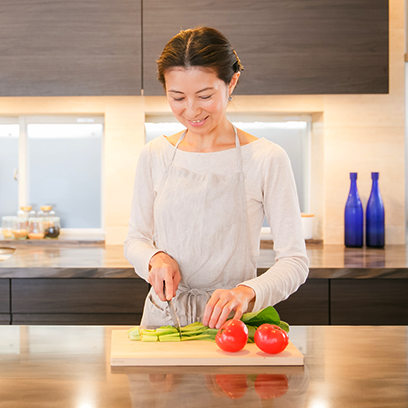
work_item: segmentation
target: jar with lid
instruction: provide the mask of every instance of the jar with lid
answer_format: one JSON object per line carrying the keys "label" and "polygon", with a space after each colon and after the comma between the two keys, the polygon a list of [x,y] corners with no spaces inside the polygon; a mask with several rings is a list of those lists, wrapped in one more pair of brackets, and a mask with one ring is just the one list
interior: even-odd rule
{"label": "jar with lid", "polygon": [[56,212],[51,209],[54,208],[50,205],[45,205],[40,207],[40,211],[38,211],[37,216],[43,218],[56,216]]}
{"label": "jar with lid", "polygon": [[22,206],[18,212],[17,213],[17,217],[22,218],[26,218],[28,221],[28,218],[33,217],[37,216],[36,215],[35,211],[32,208],[32,206]]}
{"label": "jar with lid", "polygon": [[28,220],[29,219],[24,216],[17,216],[15,219],[14,227],[13,228],[12,233],[15,239],[22,240],[26,239],[28,235]]}
{"label": "jar with lid", "polygon": [[2,219],[2,235],[3,235],[5,239],[13,239],[13,231],[15,228],[15,224],[17,217],[15,216],[3,216]]}
{"label": "jar with lid", "polygon": [[60,234],[60,218],[55,216],[49,216],[44,218],[44,228],[45,238],[49,238],[53,239],[57,238]]}
{"label": "jar with lid", "polygon": [[43,239],[44,237],[44,219],[40,217],[30,217],[28,220],[28,238],[31,239]]}

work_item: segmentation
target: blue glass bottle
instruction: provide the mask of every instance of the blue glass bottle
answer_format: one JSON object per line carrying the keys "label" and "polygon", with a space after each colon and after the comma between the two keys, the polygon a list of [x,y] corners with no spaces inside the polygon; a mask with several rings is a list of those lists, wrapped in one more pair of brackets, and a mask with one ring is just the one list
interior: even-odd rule
{"label": "blue glass bottle", "polygon": [[372,187],[370,196],[367,204],[366,215],[366,246],[371,247],[380,248],[384,247],[385,241],[385,216],[384,207],[378,184],[379,174],[378,172],[372,172]]}
{"label": "blue glass bottle", "polygon": [[362,203],[360,199],[357,187],[357,173],[350,173],[350,178],[351,182],[350,189],[348,197],[345,208],[345,247],[363,247],[363,224],[364,220]]}

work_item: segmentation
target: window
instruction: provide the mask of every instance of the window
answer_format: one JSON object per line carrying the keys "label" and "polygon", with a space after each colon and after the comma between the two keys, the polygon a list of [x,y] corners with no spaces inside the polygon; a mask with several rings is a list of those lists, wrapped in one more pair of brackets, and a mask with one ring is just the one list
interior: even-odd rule
{"label": "window", "polygon": [[103,117],[18,117],[16,118],[0,118],[0,191],[0,215],[14,215],[22,205],[32,205],[34,210],[38,211],[42,205],[52,205],[60,219],[62,228],[83,229],[102,229],[102,164],[103,142]]}
{"label": "window", "polygon": [[0,124],[0,216],[11,215],[16,214],[18,207],[18,184],[16,181],[17,177],[18,163],[19,125],[14,118],[3,118]]}

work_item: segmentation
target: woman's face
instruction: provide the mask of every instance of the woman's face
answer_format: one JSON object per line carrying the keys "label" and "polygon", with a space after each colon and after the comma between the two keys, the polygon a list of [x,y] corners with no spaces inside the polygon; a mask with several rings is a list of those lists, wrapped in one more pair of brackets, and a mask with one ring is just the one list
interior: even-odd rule
{"label": "woman's face", "polygon": [[214,70],[205,68],[193,67],[186,69],[182,67],[176,67],[166,71],[164,75],[166,86],[166,93],[171,109],[177,120],[185,126],[189,131],[199,134],[205,134],[211,132],[221,123],[226,120],[225,114],[228,103],[228,97],[232,92],[238,80],[239,74],[235,74],[230,84],[226,85],[224,81],[220,80],[217,76]]}

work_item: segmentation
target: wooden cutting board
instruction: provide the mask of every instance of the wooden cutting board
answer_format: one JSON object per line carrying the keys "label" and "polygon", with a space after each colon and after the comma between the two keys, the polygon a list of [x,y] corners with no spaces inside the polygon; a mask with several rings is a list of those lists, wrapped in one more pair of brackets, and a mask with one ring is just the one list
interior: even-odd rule
{"label": "wooden cutting board", "polygon": [[198,340],[194,341],[170,342],[169,343],[132,341],[128,338],[126,330],[113,330],[111,342],[111,366],[300,366],[304,365],[304,357],[296,347],[290,342],[286,349],[281,353],[273,355],[262,352],[254,343],[246,345],[243,350],[235,353],[226,352],[222,350],[214,342]]}

